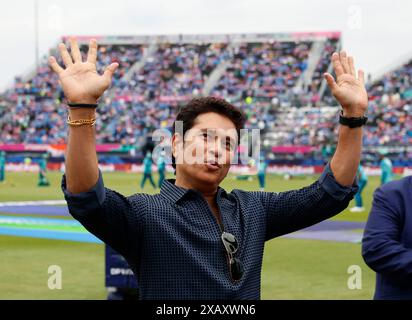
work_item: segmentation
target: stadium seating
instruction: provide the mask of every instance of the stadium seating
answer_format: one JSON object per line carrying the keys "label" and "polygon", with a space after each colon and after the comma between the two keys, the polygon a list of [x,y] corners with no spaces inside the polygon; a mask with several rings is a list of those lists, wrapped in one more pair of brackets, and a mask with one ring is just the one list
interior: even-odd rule
{"label": "stadium seating", "polygon": [[[97,123],[97,142],[142,146],[151,132],[158,128],[170,128],[179,106],[194,96],[209,94],[225,98],[242,108],[247,116],[247,128],[262,128],[264,135],[263,146],[284,145],[296,145],[309,146],[336,143],[336,121],[338,109],[334,99],[323,83],[322,74],[330,69],[330,54],[340,48],[340,35],[333,34],[325,37],[281,37],[254,39],[230,37],[215,42],[199,36],[193,41],[182,39],[171,41],[166,39],[144,43],[105,43],[99,46],[97,71],[102,72],[105,66],[117,60],[120,66],[114,78],[111,89],[107,91],[101,101]],[[3,143],[24,143],[55,144],[64,143],[66,138],[65,121],[67,112],[64,103],[64,97],[56,77],[47,65],[46,56],[39,67],[29,78],[17,77],[13,86],[2,94],[0,100],[0,138]],[[408,146],[412,141],[411,101],[412,97],[412,61],[385,75],[367,87],[370,97],[369,122],[365,130],[364,146]],[[88,47],[86,40],[81,47],[84,56]],[[310,84],[305,86],[302,81],[309,76]]]}

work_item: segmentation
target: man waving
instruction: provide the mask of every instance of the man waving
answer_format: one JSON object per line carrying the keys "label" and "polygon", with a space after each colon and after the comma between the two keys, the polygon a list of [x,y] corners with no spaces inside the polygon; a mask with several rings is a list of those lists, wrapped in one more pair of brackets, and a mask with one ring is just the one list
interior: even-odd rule
{"label": "man waving", "polygon": [[[243,113],[225,100],[212,97],[195,98],[181,109],[176,118],[182,125],[182,131],[174,131],[172,139],[173,164],[176,170],[176,179],[164,180],[159,195],[136,194],[126,197],[104,186],[95,151],[95,120],[98,116],[97,101],[108,87],[118,64],[111,64],[101,76],[96,71],[97,42],[91,39],[87,60],[83,62],[75,39],[70,39],[71,55],[63,43],[58,46],[66,69],[58,65],[55,58],[50,57],[50,65],[58,75],[68,102],[68,116],[69,132],[66,159],[66,172],[62,180],[62,188],[71,214],[91,232],[125,257],[137,278],[142,299],[260,299],[260,278],[265,241],[309,226],[329,218],[345,209],[357,190],[355,178],[360,159],[362,135],[367,101],[363,72],[356,73],[353,59],[342,52],[332,54],[332,61],[337,78],[324,74],[329,86],[342,107],[341,124],[336,152],[317,181],[302,189],[279,193],[269,192],[249,192],[238,190],[227,192],[219,186],[227,174],[235,152],[240,130],[244,125],[245,119]],[[200,161],[189,161],[190,155]]]}

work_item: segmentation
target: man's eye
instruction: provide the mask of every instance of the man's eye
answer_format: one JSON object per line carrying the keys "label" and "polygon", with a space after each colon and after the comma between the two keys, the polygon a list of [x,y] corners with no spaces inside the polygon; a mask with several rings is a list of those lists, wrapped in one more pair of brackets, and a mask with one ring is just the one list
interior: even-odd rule
{"label": "man's eye", "polygon": [[202,135],[204,139],[208,139],[211,140],[215,138],[216,137],[212,134],[207,133],[203,133]]}

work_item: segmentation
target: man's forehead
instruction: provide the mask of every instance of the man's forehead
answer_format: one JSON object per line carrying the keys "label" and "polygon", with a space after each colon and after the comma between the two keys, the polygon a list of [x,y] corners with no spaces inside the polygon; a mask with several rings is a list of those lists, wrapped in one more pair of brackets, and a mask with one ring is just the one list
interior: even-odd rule
{"label": "man's forehead", "polygon": [[197,128],[195,127],[191,129],[193,129],[196,131],[203,132],[216,135],[234,136],[238,135],[237,134],[237,132],[235,128],[230,128],[226,129],[220,128],[209,128],[199,127]]}
{"label": "man's forehead", "polygon": [[214,112],[206,112],[208,113],[201,114],[194,119],[193,127],[206,128],[212,128],[231,129],[231,128],[235,129],[235,125],[232,120],[224,116]]}

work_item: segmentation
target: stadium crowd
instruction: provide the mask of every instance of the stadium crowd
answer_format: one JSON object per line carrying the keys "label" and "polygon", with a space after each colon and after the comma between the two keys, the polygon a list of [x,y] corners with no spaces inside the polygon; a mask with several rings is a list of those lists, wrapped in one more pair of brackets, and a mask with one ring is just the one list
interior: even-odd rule
{"label": "stadium crowd", "polygon": [[281,100],[288,99],[289,91],[293,89],[299,76],[304,72],[307,66],[307,60],[311,46],[311,42],[274,42],[270,43],[243,43],[236,47],[233,53],[233,57],[230,62],[223,77],[221,77],[211,92],[211,95],[224,97],[234,102],[250,97],[258,99],[271,99],[275,97]]}
{"label": "stadium crowd", "polygon": [[[313,84],[306,90],[300,90],[296,85],[300,76],[305,72],[312,45],[311,41],[285,42],[241,43],[235,45],[223,43],[179,44],[159,44],[154,53],[146,58],[140,69],[130,71],[128,77],[124,77],[135,63],[141,60],[149,46],[143,45],[101,45],[98,51],[98,72],[112,62],[119,62],[119,69],[116,73],[112,86],[102,99],[96,126],[98,143],[117,143],[140,146],[154,129],[171,127],[178,107],[193,96],[201,95],[210,75],[223,61],[228,65],[211,90],[210,95],[223,97],[240,106],[247,115],[247,128],[260,128],[265,133],[272,133],[273,143],[280,145],[321,145],[335,142],[337,135],[336,119],[338,115],[338,108],[323,112],[320,106],[336,104],[327,91],[322,102],[318,95],[323,73],[327,71],[331,53],[337,49],[338,41],[331,39],[325,42],[324,49],[313,73]],[[65,142],[66,134],[61,128],[65,126],[66,114],[63,95],[55,75],[49,68],[45,59],[32,77],[25,81],[16,77],[14,85],[2,94],[0,100],[0,142],[5,143],[35,143],[56,144]],[[370,97],[368,124],[365,128],[364,146],[403,146],[412,144],[412,61],[386,74],[378,81],[367,86]],[[86,49],[82,47],[83,55]]]}

